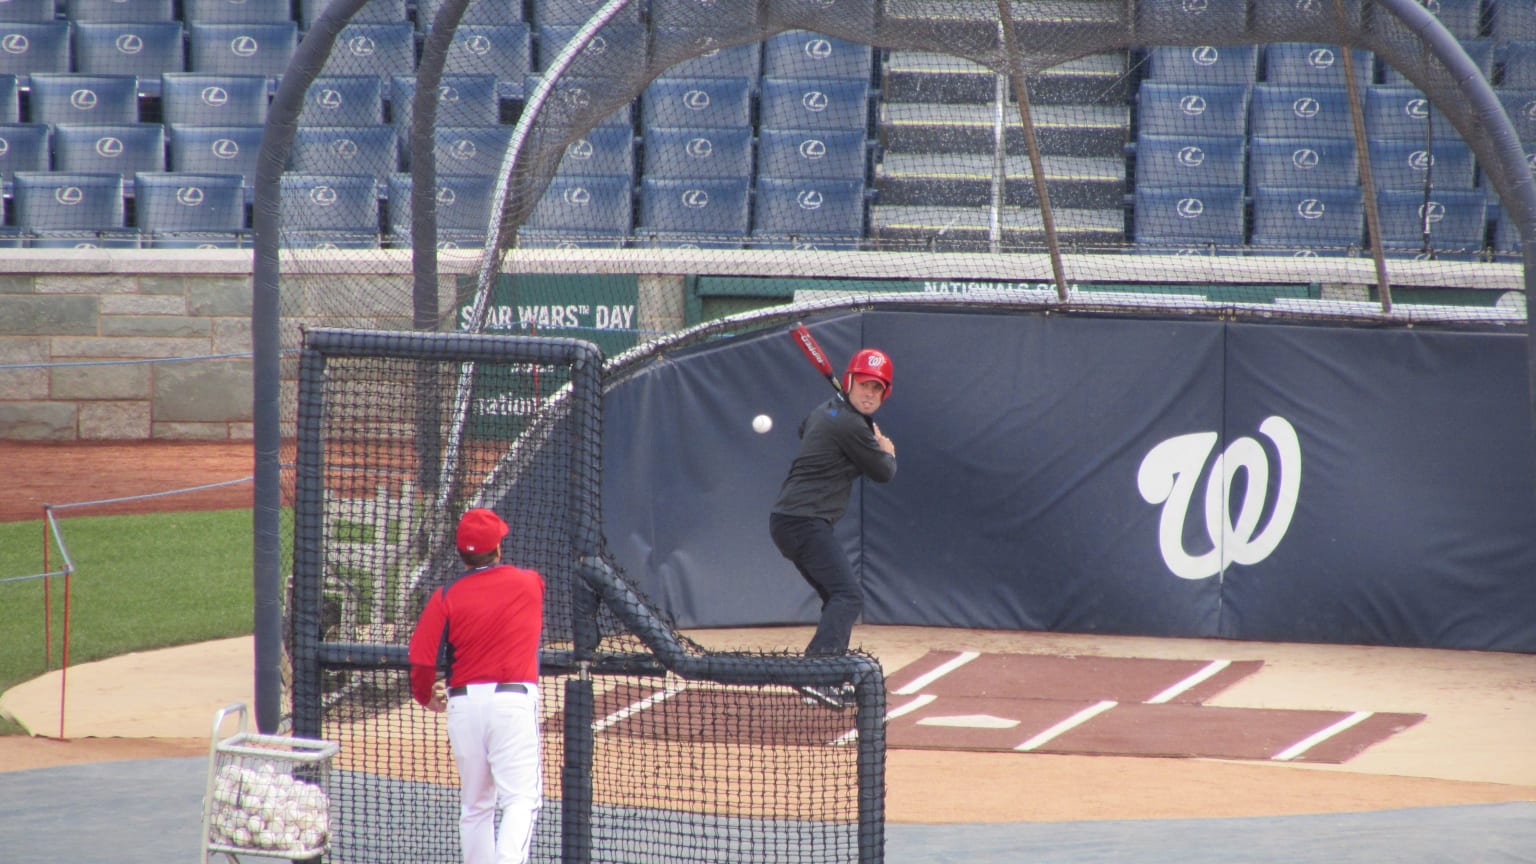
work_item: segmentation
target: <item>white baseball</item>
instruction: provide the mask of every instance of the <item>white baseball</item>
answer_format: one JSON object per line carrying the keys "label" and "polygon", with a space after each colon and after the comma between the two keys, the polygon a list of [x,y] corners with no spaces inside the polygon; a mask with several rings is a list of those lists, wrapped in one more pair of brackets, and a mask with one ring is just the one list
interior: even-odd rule
{"label": "white baseball", "polygon": [[772,428],[773,422],[771,416],[764,414],[759,414],[752,420],[752,427],[757,433],[762,434],[769,432]]}

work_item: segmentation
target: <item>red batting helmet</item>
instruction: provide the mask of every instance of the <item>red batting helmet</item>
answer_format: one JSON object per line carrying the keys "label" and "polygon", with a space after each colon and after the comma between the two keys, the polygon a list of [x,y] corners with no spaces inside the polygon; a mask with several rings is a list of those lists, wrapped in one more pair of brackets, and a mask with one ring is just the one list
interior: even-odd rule
{"label": "red batting helmet", "polygon": [[893,388],[893,368],[889,356],[880,350],[866,348],[856,353],[849,362],[844,378],[844,390],[852,390],[855,375],[872,377],[881,381],[885,387],[884,398],[888,398]]}

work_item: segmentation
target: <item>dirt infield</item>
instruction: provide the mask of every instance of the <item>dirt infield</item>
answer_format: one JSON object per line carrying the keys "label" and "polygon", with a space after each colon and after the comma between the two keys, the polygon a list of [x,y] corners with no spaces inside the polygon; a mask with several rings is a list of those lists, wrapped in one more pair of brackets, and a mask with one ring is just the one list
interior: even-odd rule
{"label": "dirt infield", "polygon": [[[1216,708],[1422,715],[1423,719],[1328,765],[1138,756],[892,748],[888,768],[888,814],[894,822],[1052,821],[1270,815],[1371,810],[1434,805],[1536,800],[1536,754],[1528,744],[1536,719],[1536,657],[1487,653],[894,627],[859,627],[854,640],[879,657],[895,684],[910,681],[934,652],[977,652],[1038,658],[1014,663],[1026,673],[1015,690],[1027,696],[1044,668],[1082,657],[1176,659],[1180,676],[1220,656],[1246,673],[1190,693]],[[206,706],[249,697],[251,669],[193,645],[70,669],[69,740],[0,736],[0,772],[108,760],[207,755],[209,740],[197,737],[213,715]],[[12,482],[0,500],[0,521],[39,519],[42,505],[136,496],[249,477],[253,452],[249,442],[94,444],[0,443],[0,461]],[[922,690],[955,707],[892,720],[892,729],[910,735],[969,724],[983,729],[1024,717],[1011,703],[969,703],[932,686]],[[252,502],[249,482],[214,490],[90,508],[91,514],[245,507]],[[691,632],[702,644],[719,649],[781,647],[804,643],[803,627]],[[59,685],[56,677],[27,683],[5,695],[9,704],[31,687],[56,704]],[[1148,688],[1114,699],[1153,701]],[[161,726],[143,722],[157,711],[169,718]],[[977,676],[978,685],[994,689],[991,676]],[[1092,692],[1084,700],[1111,698]]]}

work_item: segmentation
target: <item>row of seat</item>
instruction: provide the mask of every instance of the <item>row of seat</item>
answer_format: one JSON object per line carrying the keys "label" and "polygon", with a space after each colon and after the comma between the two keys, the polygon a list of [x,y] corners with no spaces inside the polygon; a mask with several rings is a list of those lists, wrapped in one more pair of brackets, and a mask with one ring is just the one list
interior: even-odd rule
{"label": "row of seat", "polygon": [[[1146,50],[1146,79],[1156,81],[1208,84],[1251,84],[1256,83],[1345,85],[1346,64],[1343,50],[1335,45],[1316,43],[1274,43],[1263,45],[1160,46]],[[1462,41],[1463,47],[1488,80],[1496,86],[1516,88],[1536,87],[1536,36],[1500,44],[1488,39]],[[1401,71],[1370,52],[1356,48],[1349,56],[1357,84],[1362,89],[1376,83],[1399,85],[1410,83]]]}
{"label": "row of seat", "polygon": [[[1336,3],[1254,4],[1252,9],[1244,2],[1192,2],[1188,0],[1143,0],[1139,5],[1138,30],[1150,38],[1208,41],[1237,38],[1246,33],[1284,26],[1294,29],[1304,25],[1322,34],[1335,31],[1334,15],[1336,11],[1358,24],[1366,13],[1363,0],[1341,0]],[[1536,39],[1536,9],[1527,0],[1423,0],[1424,8],[1461,41],[1488,36],[1501,40]],[[1381,30],[1388,31],[1394,20],[1384,14],[1375,24]]]}

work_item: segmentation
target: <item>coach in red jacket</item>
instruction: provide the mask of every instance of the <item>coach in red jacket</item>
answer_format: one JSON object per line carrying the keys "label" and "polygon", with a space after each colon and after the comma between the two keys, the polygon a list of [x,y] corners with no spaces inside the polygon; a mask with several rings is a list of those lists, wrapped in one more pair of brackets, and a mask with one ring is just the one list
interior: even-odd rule
{"label": "coach in red jacket", "polygon": [[[545,583],[538,572],[501,563],[500,543],[510,529],[491,509],[471,509],[462,516],[456,531],[456,545],[466,570],[432,593],[421,614],[409,645],[411,695],[429,710],[447,713],[447,729],[461,781],[460,838],[465,864],[523,864],[531,859],[533,829],[542,801],[538,692],[537,687]],[[436,679],[440,664],[447,668],[445,685]],[[499,835],[493,822],[498,808],[502,817]]]}

